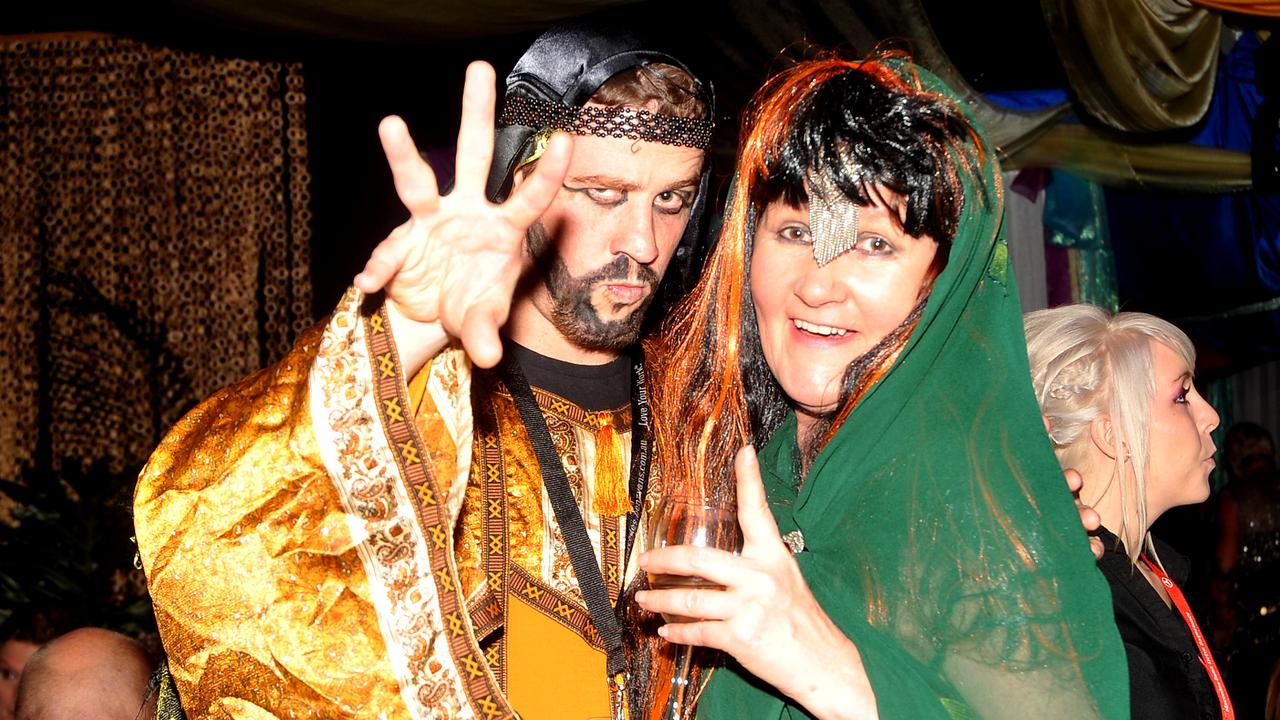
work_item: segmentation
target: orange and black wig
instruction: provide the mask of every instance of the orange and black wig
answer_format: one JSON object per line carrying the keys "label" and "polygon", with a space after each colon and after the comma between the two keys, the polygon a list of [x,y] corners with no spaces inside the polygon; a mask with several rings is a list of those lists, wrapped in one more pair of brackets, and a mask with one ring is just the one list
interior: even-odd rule
{"label": "orange and black wig", "polygon": [[800,63],[770,79],[756,95],[743,118],[736,177],[719,243],[697,287],[673,314],[664,330],[661,355],[664,365],[656,406],[665,492],[720,497],[733,493],[732,457],[743,443],[763,444],[781,424],[791,406],[764,361],[750,292],[749,271],[757,220],[767,204],[780,200],[798,207],[807,201],[806,176],[822,172],[853,202],[865,206],[876,200],[898,210],[904,232],[917,237],[931,236],[940,246],[916,309],[900,328],[852,365],[844,378],[845,399],[815,435],[811,458],[866,391],[890,367],[915,326],[934,278],[942,270],[964,203],[959,174],[972,169],[982,152],[979,138],[960,109],[950,99],[925,89],[909,60],[897,53],[884,53],[859,62],[827,58]]}

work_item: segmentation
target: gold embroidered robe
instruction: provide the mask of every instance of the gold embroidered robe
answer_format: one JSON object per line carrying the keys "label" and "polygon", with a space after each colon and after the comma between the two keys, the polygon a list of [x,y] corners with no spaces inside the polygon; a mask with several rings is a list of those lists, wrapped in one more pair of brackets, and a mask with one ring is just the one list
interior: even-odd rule
{"label": "gold embroidered robe", "polygon": [[[527,720],[605,716],[608,710],[603,651],[590,624],[513,403],[490,372],[473,373],[460,347],[446,348],[406,386],[384,314],[351,290],[325,327],[306,332],[285,359],[206,400],[172,429],[142,472],[134,498],[137,540],[171,670],[190,718],[493,718],[522,716]],[[581,505],[589,510],[594,466],[594,424],[605,414],[627,430],[629,409],[594,416],[549,393],[535,392]],[[621,550],[617,523],[584,512],[599,558],[602,538],[606,580],[616,598]]]}

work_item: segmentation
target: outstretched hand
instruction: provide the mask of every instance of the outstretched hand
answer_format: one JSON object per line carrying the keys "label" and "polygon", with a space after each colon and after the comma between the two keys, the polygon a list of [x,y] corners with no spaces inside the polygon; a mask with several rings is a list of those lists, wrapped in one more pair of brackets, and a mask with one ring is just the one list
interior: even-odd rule
{"label": "outstretched hand", "polygon": [[766,500],[754,449],[745,446],[736,456],[738,519],[744,542],[741,556],[713,548],[679,545],[650,550],[639,556],[640,567],[652,575],[662,573],[701,577],[725,589],[689,588],[640,591],[636,595],[637,604],[650,611],[692,618],[691,622],[665,624],[658,633],[671,642],[712,647],[730,654],[748,671],[804,705],[815,717],[876,717],[875,699],[856,647],[827,616],[814,597],[788,547],[783,542]]}
{"label": "outstretched hand", "polygon": [[572,142],[565,133],[557,133],[533,170],[502,204],[493,204],[484,195],[494,145],[495,71],[485,62],[474,62],[468,67],[463,94],[461,126],[458,134],[454,190],[441,196],[434,173],[419,153],[402,119],[392,116],[383,120],[378,130],[399,198],[411,215],[408,221],[395,229],[374,251],[353,284],[366,294],[384,290],[402,360],[410,373],[423,364],[436,349],[416,347],[414,339],[444,335],[459,339],[475,365],[488,368],[500,361],[502,349],[498,332],[508,317],[516,284],[525,265],[524,234],[550,205],[563,181],[572,151]]}

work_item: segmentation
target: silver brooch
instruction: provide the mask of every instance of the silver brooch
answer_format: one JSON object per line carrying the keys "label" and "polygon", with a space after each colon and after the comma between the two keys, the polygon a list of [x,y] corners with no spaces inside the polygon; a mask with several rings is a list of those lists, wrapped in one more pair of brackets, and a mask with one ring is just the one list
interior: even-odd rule
{"label": "silver brooch", "polygon": [[793,530],[783,535],[781,539],[793,554],[801,553],[805,548],[805,543],[803,535],[800,530]]}

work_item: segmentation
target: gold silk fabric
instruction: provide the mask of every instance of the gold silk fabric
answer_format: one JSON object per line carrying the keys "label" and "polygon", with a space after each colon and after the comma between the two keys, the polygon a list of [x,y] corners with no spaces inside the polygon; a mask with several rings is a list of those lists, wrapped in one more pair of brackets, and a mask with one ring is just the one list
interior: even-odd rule
{"label": "gold silk fabric", "polygon": [[416,417],[404,411],[410,404],[384,315],[351,290],[322,332],[309,332],[285,359],[206,401],[176,426],[145,468],[134,497],[138,543],[170,665],[186,712],[193,718],[320,718],[343,717],[437,718],[512,717],[469,632],[452,558],[450,532],[461,502],[470,457],[469,369],[459,349],[446,349],[423,371],[427,377]]}
{"label": "gold silk fabric", "polygon": [[1253,184],[1250,153],[1196,145],[1172,143],[1133,145],[1118,132],[1080,125],[1059,125],[1042,134],[1014,154],[1001,159],[1003,169],[1052,167],[1065,169],[1094,182],[1114,187],[1187,192],[1232,192],[1250,189]]}
{"label": "gold silk fabric", "polygon": [[309,331],[280,365],[256,374],[206,402],[175,426],[143,471],[135,500],[138,541],[172,674],[189,717],[287,717],[329,707],[344,716],[385,709],[399,701],[364,574],[338,493],[326,473],[307,416],[307,375],[319,345],[319,332]]}
{"label": "gold silk fabric", "polygon": [[[494,718],[522,716],[526,720],[606,716],[610,707],[601,644],[583,604],[533,456],[513,402],[494,374],[472,371],[460,348],[450,346],[406,384],[384,312],[351,290],[325,327],[310,330],[281,362],[210,398],[179,423],[156,451],[140,479],[134,500],[138,543],[173,676],[186,711],[191,718]],[[534,389],[615,597],[621,588],[623,546],[618,519],[591,514],[596,428],[604,419],[628,431],[630,408],[591,414],[557,396]]]}
{"label": "gold silk fabric", "polygon": [[309,265],[310,215],[302,65],[214,57],[111,36],[82,34],[0,38],[0,152],[7,171],[0,174],[0,406],[0,477],[17,480],[25,470],[70,471],[96,464],[111,473],[134,473],[167,428],[201,399],[283,356],[312,318]]}
{"label": "gold silk fabric", "polygon": [[1156,132],[1192,126],[1203,117],[1211,102],[1219,51],[1222,22],[1220,13],[1179,0],[1041,0],[1042,9],[1072,90],[1091,115],[1111,127],[1125,132]]}
{"label": "gold silk fabric", "polygon": [[138,541],[171,671],[189,717],[323,717],[327,708],[340,717],[377,713],[400,702],[355,542],[338,493],[325,470],[308,417],[308,375],[319,344],[319,331],[309,331],[280,365],[258,373],[205,402],[173,428],[147,465],[136,490],[135,507]]}

